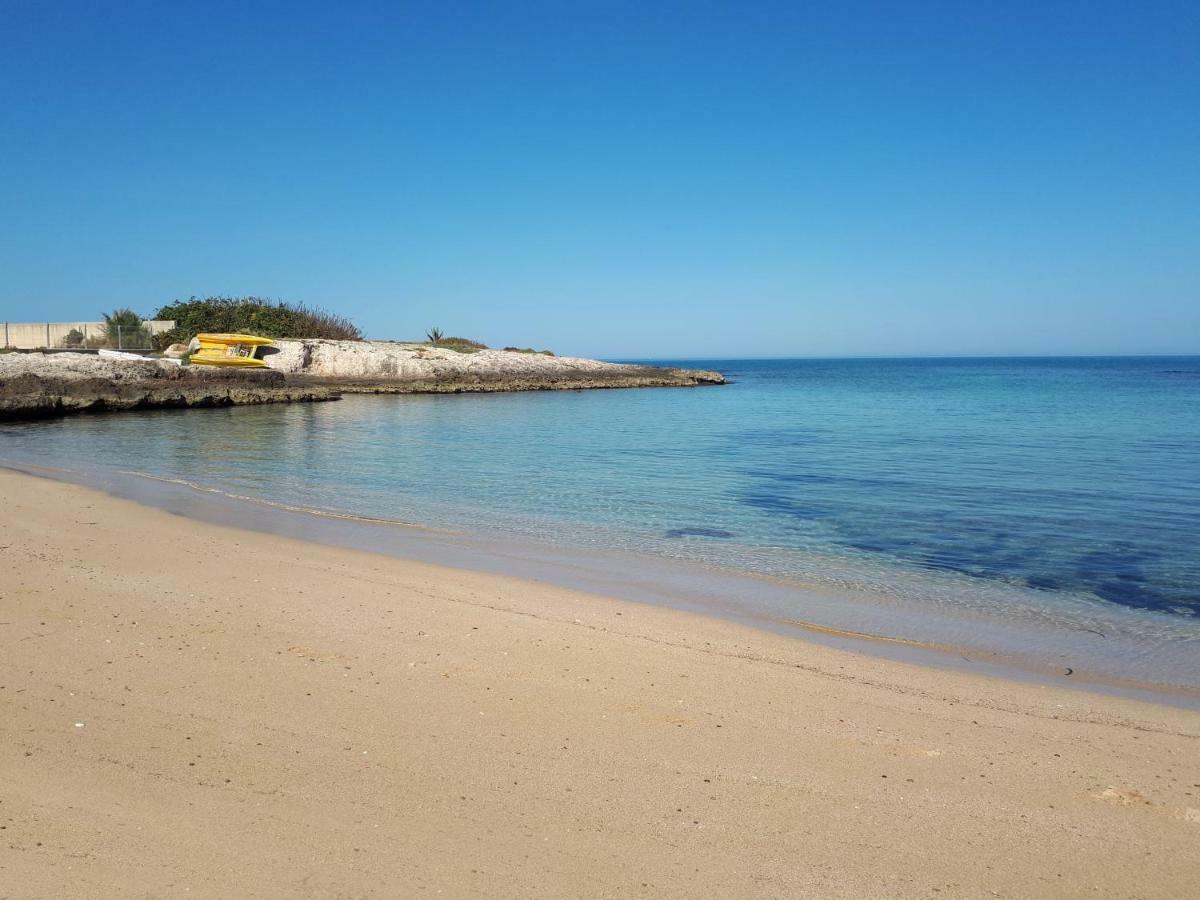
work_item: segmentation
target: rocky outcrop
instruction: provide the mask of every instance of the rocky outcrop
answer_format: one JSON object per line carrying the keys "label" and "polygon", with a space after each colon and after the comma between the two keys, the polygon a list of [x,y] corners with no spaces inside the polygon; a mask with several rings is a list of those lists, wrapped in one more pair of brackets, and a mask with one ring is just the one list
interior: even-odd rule
{"label": "rocky outcrop", "polygon": [[181,366],[153,360],[106,359],[90,354],[64,353],[13,353],[0,355],[0,420],[50,417],[74,413],[163,408],[207,407],[337,399],[338,391],[327,386],[290,382],[283,373],[264,369],[250,371]]}
{"label": "rocky outcrop", "polygon": [[595,360],[496,350],[464,353],[417,344],[315,340],[278,340],[265,357],[269,369],[236,370],[197,366],[181,366],[172,360],[106,358],[84,353],[0,353],[0,420],[39,418],[75,413],[162,408],[203,407],[337,399],[340,393],[449,393],[691,386],[725,383],[718,372],[607,363]]}
{"label": "rocky outcrop", "polygon": [[346,392],[403,393],[450,393],[478,391],[512,391],[667,386],[692,386],[724,383],[725,379],[718,372],[609,363],[588,359],[498,350],[463,352],[420,344],[375,341],[287,340],[277,340],[264,358],[270,368],[295,376],[331,384]]}

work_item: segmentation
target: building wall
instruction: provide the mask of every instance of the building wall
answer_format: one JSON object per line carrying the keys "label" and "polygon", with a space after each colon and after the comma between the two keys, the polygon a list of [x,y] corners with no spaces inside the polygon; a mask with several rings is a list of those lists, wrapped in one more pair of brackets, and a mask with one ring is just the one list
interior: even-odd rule
{"label": "building wall", "polygon": [[[85,337],[83,346],[92,347],[98,346],[105,340],[106,330],[104,322],[69,322],[43,323],[4,323],[0,328],[0,346],[11,347],[19,349],[60,348],[66,346],[67,337],[72,330],[77,330]],[[151,334],[157,334],[175,327],[175,322],[170,320],[153,320],[142,322]],[[136,344],[146,342],[135,340],[128,346],[132,349],[139,349]]]}

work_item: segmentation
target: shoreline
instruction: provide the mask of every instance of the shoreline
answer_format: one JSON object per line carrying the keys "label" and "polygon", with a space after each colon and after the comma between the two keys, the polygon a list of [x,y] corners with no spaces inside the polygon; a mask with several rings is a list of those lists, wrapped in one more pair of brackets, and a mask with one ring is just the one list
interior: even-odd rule
{"label": "shoreline", "polygon": [[[1200,689],[1192,682],[1138,678],[1128,671],[1116,671],[1125,655],[1145,654],[1148,649],[1117,633],[1097,645],[1087,629],[986,618],[975,611],[897,601],[866,592],[792,581],[685,560],[633,555],[621,550],[571,548],[519,538],[473,534],[422,523],[375,518],[347,512],[290,505],[142,472],[80,472],[0,462],[0,472],[11,471],[99,490],[111,496],[195,521],[378,554],[403,561],[447,566],[458,570],[525,579],[618,600],[710,617],[776,635],[901,662],[986,675],[1043,686],[1058,686],[1200,711]],[[1187,655],[1186,641],[1174,653]]]}
{"label": "shoreline", "polygon": [[4,799],[0,879],[25,895],[189,892],[197,896],[386,895],[420,891],[499,896],[882,896],[1077,896],[1100,885],[1112,895],[1180,896],[1200,872],[1200,715],[1171,707],[898,662],[775,635],[703,616],[635,604],[504,576],[486,575],[188,520],[75,485],[0,470],[5,506],[0,538],[5,569],[0,777]]}
{"label": "shoreline", "polygon": [[0,354],[0,422],[43,419],[75,414],[92,414],[163,409],[198,409],[278,403],[335,401],[345,394],[450,394],[712,386],[726,383],[718,372],[599,362],[593,360],[489,350],[471,354],[405,344],[279,339],[264,369],[225,369],[199,365],[182,367],[154,358],[130,361],[72,352],[24,352]]}

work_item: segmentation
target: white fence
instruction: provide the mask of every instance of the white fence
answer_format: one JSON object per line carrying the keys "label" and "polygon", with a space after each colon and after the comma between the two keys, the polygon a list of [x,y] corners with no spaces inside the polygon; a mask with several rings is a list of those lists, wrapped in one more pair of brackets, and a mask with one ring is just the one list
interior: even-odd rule
{"label": "white fence", "polygon": [[103,347],[111,347],[119,349],[152,349],[152,336],[171,329],[176,325],[173,320],[151,320],[142,322],[140,326],[115,326],[111,329],[103,322],[15,323],[4,322],[2,331],[3,347],[21,349],[66,348],[89,349]]}

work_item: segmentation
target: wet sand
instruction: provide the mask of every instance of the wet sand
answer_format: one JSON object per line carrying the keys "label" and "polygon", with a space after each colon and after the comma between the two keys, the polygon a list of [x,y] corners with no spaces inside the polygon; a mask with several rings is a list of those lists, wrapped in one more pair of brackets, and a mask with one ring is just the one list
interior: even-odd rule
{"label": "wet sand", "polygon": [[0,470],[0,896],[605,897],[1190,896],[1200,881],[1200,713],[1145,702],[913,665],[796,640],[705,617],[598,597],[521,579],[467,572],[192,521],[72,485]]}

